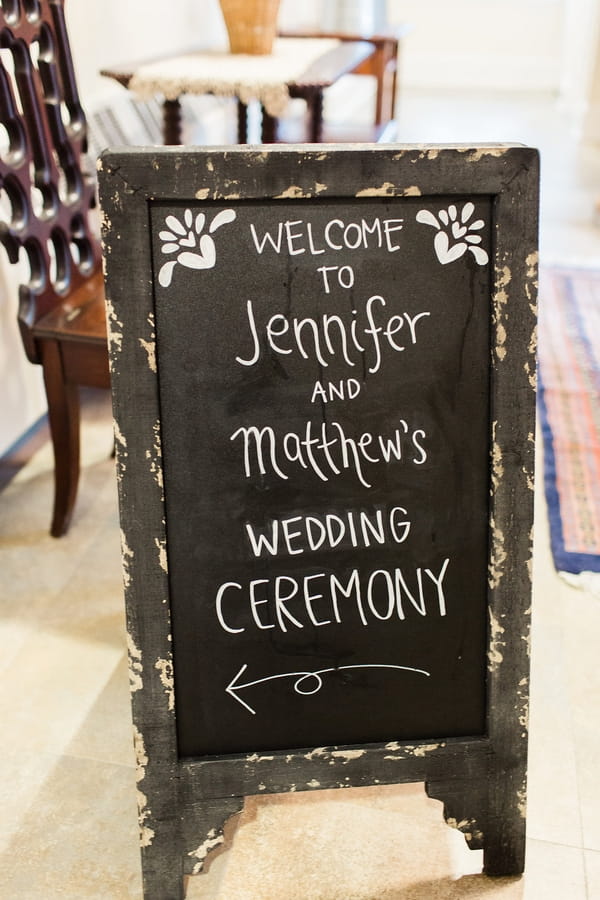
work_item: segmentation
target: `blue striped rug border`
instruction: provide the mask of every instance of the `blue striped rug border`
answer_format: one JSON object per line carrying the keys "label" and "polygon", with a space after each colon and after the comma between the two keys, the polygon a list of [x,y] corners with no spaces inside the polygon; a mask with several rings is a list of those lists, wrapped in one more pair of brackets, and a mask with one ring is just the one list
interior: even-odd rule
{"label": "blue striped rug border", "polygon": [[545,401],[543,379],[540,362],[538,358],[537,383],[537,406],[540,423],[543,446],[544,486],[549,519],[551,550],[556,570],[576,574],[583,572],[600,572],[600,556],[596,555],[569,552],[565,547],[562,519],[560,509],[560,501],[556,481],[556,464],[553,434],[549,423]]}

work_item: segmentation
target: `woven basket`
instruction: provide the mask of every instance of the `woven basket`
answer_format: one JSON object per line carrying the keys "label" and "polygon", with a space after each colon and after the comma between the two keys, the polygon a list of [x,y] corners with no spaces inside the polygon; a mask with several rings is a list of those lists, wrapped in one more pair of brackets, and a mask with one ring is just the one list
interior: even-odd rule
{"label": "woven basket", "polygon": [[219,0],[228,33],[231,53],[259,54],[271,54],[277,27],[277,22],[280,0]]}

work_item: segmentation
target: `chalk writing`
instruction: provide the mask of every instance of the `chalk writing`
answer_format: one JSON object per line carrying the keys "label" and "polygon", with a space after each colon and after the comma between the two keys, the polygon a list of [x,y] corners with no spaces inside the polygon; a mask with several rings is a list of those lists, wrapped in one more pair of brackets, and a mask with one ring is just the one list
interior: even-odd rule
{"label": "chalk writing", "polygon": [[[375,357],[368,370],[372,375],[380,370],[382,358],[382,347],[386,345],[396,352],[402,352],[408,343],[414,345],[417,341],[416,325],[420,320],[430,315],[430,311],[424,311],[412,316],[407,312],[390,316],[382,323],[378,324],[376,311],[388,306],[385,298],[377,294],[368,298],[365,305],[366,323],[358,324],[357,310],[353,308],[351,321],[344,321],[339,315],[323,314],[318,320],[308,317],[288,319],[285,315],[279,313],[270,317],[264,327],[267,344],[271,350],[278,354],[287,355],[297,352],[305,359],[313,357],[321,366],[328,367],[330,358],[340,355],[348,366],[357,366],[367,351]],[[236,362],[244,366],[254,366],[260,358],[261,349],[253,302],[249,300],[246,305],[248,325],[251,339],[251,352],[246,357],[236,356]],[[403,330],[402,339],[396,336]]]}
{"label": "chalk writing", "polygon": [[[434,497],[452,481],[452,467],[442,457],[456,423],[464,429],[477,406],[472,394],[466,402],[443,382],[452,368],[439,368],[460,347],[462,363],[475,345],[462,331],[473,316],[480,323],[468,293],[474,266],[488,260],[482,241],[485,224],[472,203],[424,206],[422,200],[394,208],[392,203],[275,205],[242,203],[208,215],[186,209],[163,217],[160,252],[189,268],[203,268],[209,296],[222,297],[235,286],[228,336],[213,354],[209,327],[203,345],[209,384],[215,373],[215,401],[225,405],[212,408],[210,452],[227,460],[222,466],[204,451],[204,458],[224,477],[223,498],[233,514],[219,532],[226,547],[217,565],[202,551],[206,578],[196,603],[210,611],[210,633],[220,654],[240,654],[229,669],[219,665],[219,689],[250,719],[256,715],[253,698],[279,693],[314,699],[315,710],[346,688],[364,713],[367,692],[401,673],[421,697],[429,679],[440,689],[436,655],[447,633],[449,646],[457,647],[461,604],[453,601],[471,584],[459,538],[448,535],[455,500],[444,498],[437,522]],[[449,275],[451,291],[422,268],[415,245]],[[170,281],[174,263],[163,263],[161,285]],[[248,678],[264,648],[265,669]],[[197,308],[203,308],[204,294],[197,293]],[[216,244],[211,235],[225,224]],[[214,434],[227,446],[212,446]],[[446,320],[452,323],[446,342]]]}
{"label": "chalk writing", "polygon": [[341,514],[328,513],[322,516],[314,515],[299,515],[283,519],[275,519],[262,529],[250,523],[245,524],[249,544],[255,557],[275,556],[281,553],[297,555],[322,549],[370,547],[392,542],[400,545],[407,539],[411,526],[405,507],[395,506],[387,512],[379,508],[374,512],[348,510]]}
{"label": "chalk writing", "polygon": [[336,383],[332,382],[326,382],[316,381],[311,396],[311,403],[318,401],[324,403],[331,402],[335,400],[354,399],[358,396],[362,388],[361,384],[357,379],[349,378]]}
{"label": "chalk writing", "polygon": [[389,463],[395,461],[420,466],[427,461],[427,452],[423,444],[428,434],[421,428],[411,428],[405,420],[401,419],[398,426],[388,435],[364,432],[357,438],[349,436],[343,426],[335,421],[317,426],[310,420],[306,422],[302,432],[288,432],[280,437],[272,426],[243,426],[235,430],[230,437],[231,442],[242,438],[244,473],[247,478],[272,472],[280,479],[288,480],[290,467],[312,471],[321,481],[326,482],[333,476],[338,476],[344,471],[350,470],[364,487],[368,488],[372,486],[363,471],[365,464]]}
{"label": "chalk writing", "polygon": [[376,217],[369,222],[363,218],[358,221],[347,222],[338,218],[328,221],[316,238],[315,233],[316,229],[312,222],[305,222],[303,219],[280,221],[272,231],[265,231],[260,235],[253,223],[249,225],[256,252],[262,255],[267,249],[278,254],[285,252],[292,256],[298,255],[308,252],[312,255],[320,255],[328,250],[338,251],[351,250],[383,249],[391,253],[398,251],[401,245],[394,243],[394,233],[403,229],[403,219],[394,218],[388,219]]}
{"label": "chalk writing", "polygon": [[374,621],[405,620],[407,610],[422,616],[435,615],[446,616],[446,600],[444,590],[444,581],[450,560],[446,557],[437,572],[428,567],[418,567],[410,573],[398,566],[390,570],[377,568],[365,575],[355,568],[347,575],[323,572],[301,576],[281,575],[271,578],[253,579],[245,584],[235,581],[228,581],[219,586],[215,599],[215,609],[218,621],[223,630],[231,634],[242,634],[250,627],[262,630],[278,629],[283,632],[308,626],[321,627],[357,619],[365,626]]}

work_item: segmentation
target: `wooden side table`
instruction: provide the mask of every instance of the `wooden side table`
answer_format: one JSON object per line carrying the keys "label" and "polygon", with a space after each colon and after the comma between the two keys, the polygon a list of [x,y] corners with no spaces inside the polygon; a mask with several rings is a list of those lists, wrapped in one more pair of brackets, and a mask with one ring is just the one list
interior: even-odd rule
{"label": "wooden side table", "polygon": [[[130,90],[145,82],[149,93],[161,93],[165,96],[163,115],[163,138],[165,144],[182,144],[182,126],[180,96],[189,93],[234,96],[238,97],[238,143],[246,143],[248,139],[247,104],[256,86],[257,69],[261,69],[265,87],[274,91],[284,91],[284,97],[304,99],[307,104],[309,115],[309,141],[319,143],[323,139],[323,91],[344,75],[356,71],[378,53],[377,45],[370,41],[356,40],[338,41],[320,36],[312,39],[316,50],[312,60],[300,74],[281,81],[276,73],[283,71],[280,61],[305,37],[280,37],[276,43],[279,62],[272,56],[252,57],[204,51],[137,64],[129,63],[101,71],[102,75],[112,78]],[[276,142],[278,116],[258,91],[256,97],[261,103],[263,113],[261,138],[264,143]],[[233,69],[230,76],[223,72],[226,67],[221,62]],[[208,66],[214,75],[204,76]],[[322,53],[317,51],[320,41],[323,47]]]}

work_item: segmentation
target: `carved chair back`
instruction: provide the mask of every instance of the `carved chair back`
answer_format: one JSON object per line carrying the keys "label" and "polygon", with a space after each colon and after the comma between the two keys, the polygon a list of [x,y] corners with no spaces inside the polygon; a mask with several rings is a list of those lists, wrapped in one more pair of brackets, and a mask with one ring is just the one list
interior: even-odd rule
{"label": "carved chair back", "polygon": [[94,178],[86,158],[86,121],[79,99],[66,27],[63,0],[0,0],[0,109],[2,140],[0,163],[0,189],[2,196],[0,238],[11,262],[25,261],[29,270],[27,279],[20,289],[20,325],[27,354],[32,363],[41,361],[32,330],[34,325],[91,276],[100,265],[100,246],[90,227],[90,210],[95,202]]}
{"label": "carved chair back", "polygon": [[78,94],[64,15],[64,0],[0,0],[0,239],[11,263],[22,263],[24,273],[19,290],[19,324],[28,360],[42,365],[54,455],[55,494],[51,533],[58,538],[68,529],[75,502],[79,479],[79,386],[110,387],[100,244],[92,229],[90,212],[95,203],[95,182],[86,155],[86,122]]}

